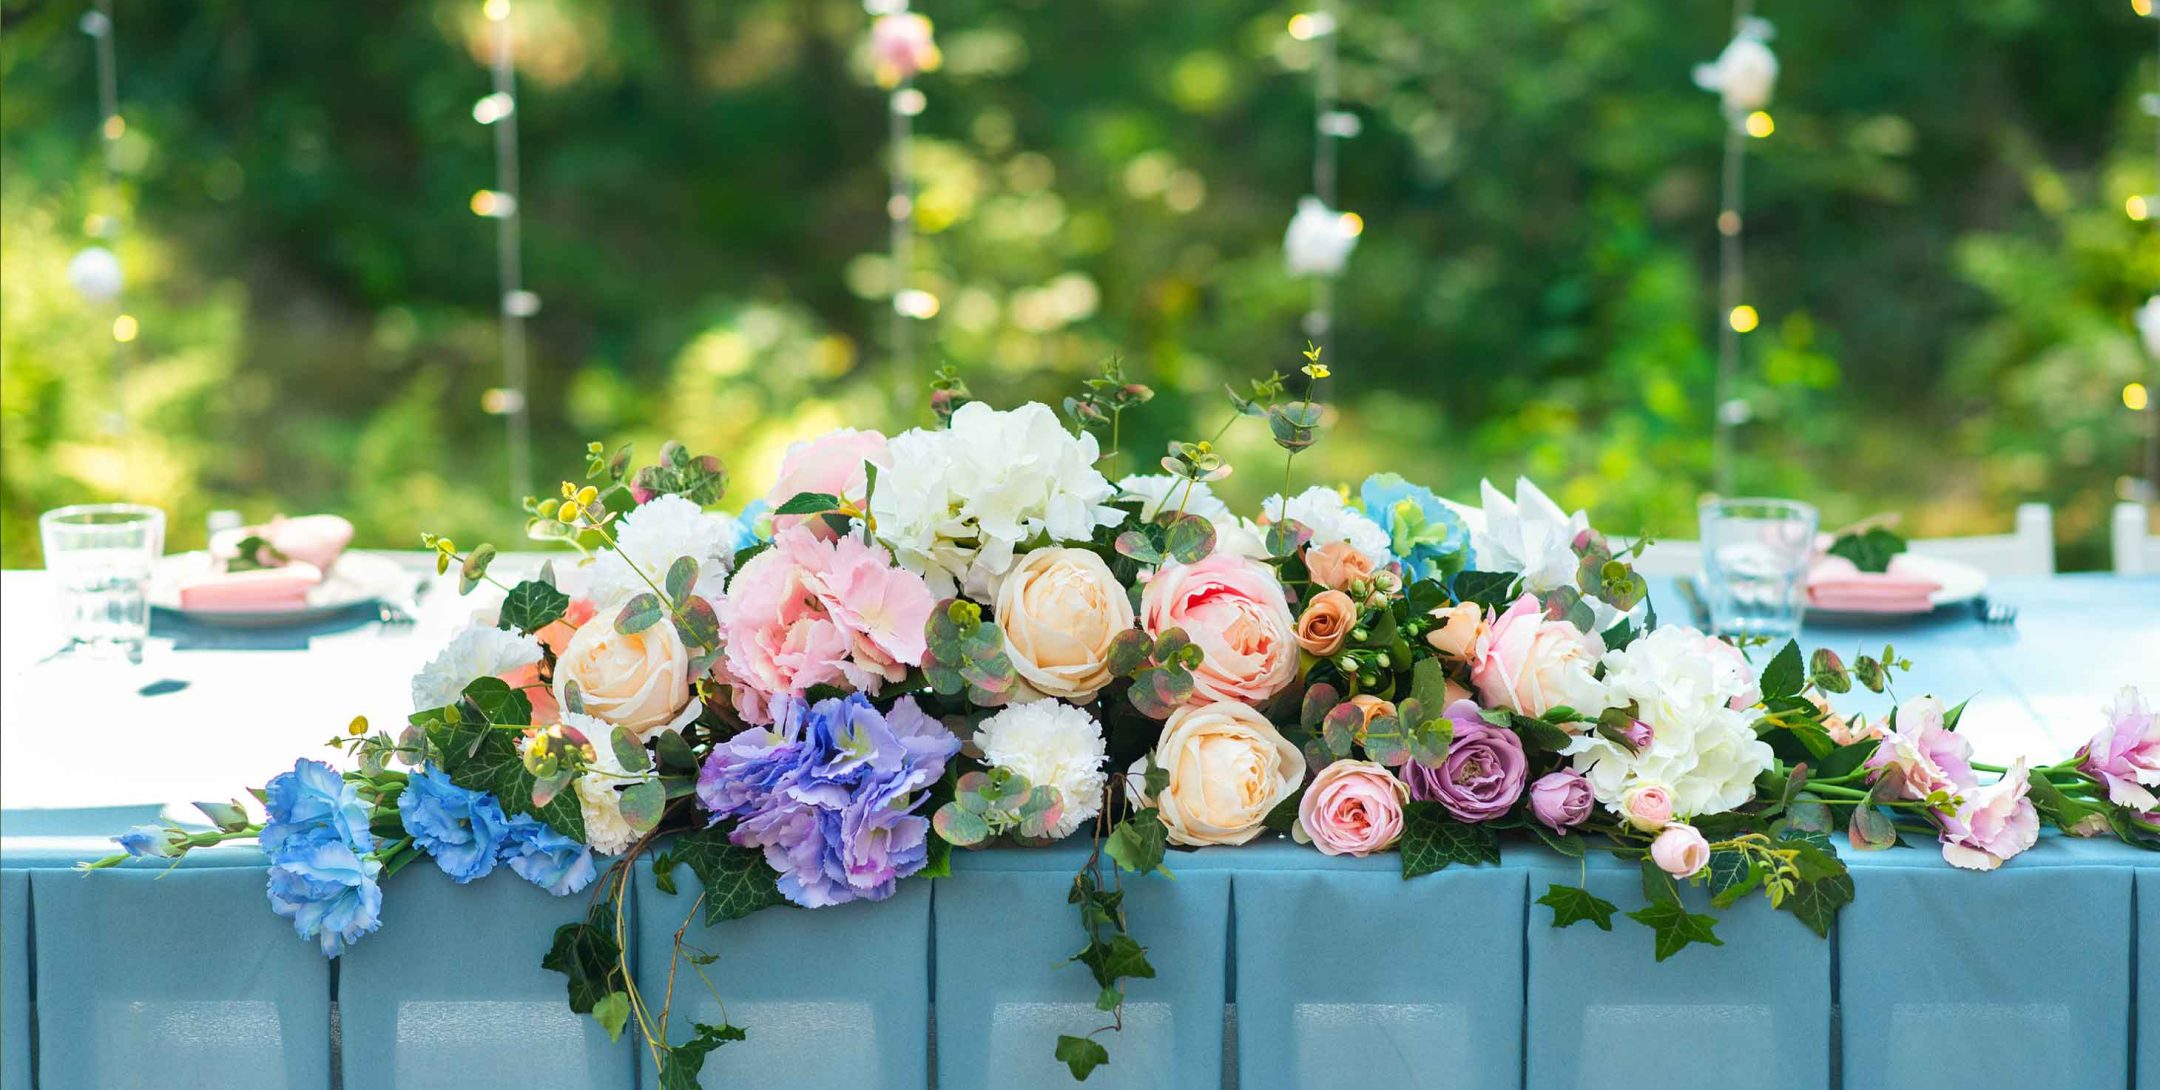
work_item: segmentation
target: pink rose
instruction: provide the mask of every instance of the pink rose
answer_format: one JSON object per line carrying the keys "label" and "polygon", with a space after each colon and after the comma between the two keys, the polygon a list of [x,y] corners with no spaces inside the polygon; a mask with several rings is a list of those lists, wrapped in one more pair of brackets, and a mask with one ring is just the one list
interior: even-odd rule
{"label": "pink rose", "polygon": [[1153,636],[1178,627],[1202,650],[1204,660],[1194,672],[1194,690],[1189,703],[1196,705],[1225,700],[1258,705],[1296,680],[1298,649],[1294,625],[1282,588],[1272,569],[1256,561],[1226,553],[1215,553],[1193,565],[1167,564],[1157,571],[1142,593],[1140,623]]}
{"label": "pink rose", "polygon": [[1542,716],[1551,709],[1566,706],[1592,715],[1603,709],[1605,692],[1593,673],[1603,649],[1600,641],[1566,622],[1549,619],[1535,597],[1525,594],[1497,619],[1478,643],[1472,666],[1472,681],[1484,706],[1509,708],[1531,716]]}
{"label": "pink rose", "polygon": [[[892,468],[886,437],[879,432],[842,428],[808,440],[792,444],[786,451],[775,483],[765,501],[776,509],[800,493],[823,493],[861,504],[867,487],[866,461],[886,470]],[[772,520],[775,534],[807,520],[819,537],[828,539],[838,536],[822,518],[803,515],[778,515]]]}
{"label": "pink rose", "polygon": [[2081,770],[2106,787],[2110,802],[2142,812],[2153,810],[2160,802],[2151,788],[2160,785],[2160,717],[2155,716],[2135,687],[2123,687],[2107,710],[2108,723],[2079,754]]}
{"label": "pink rose", "polygon": [[1670,824],[1653,841],[1650,851],[1653,860],[1659,868],[1675,878],[1685,879],[1694,876],[1707,864],[1710,852],[1709,844],[1701,833],[1693,827],[1685,824]]}
{"label": "pink rose", "polygon": [[1669,790],[1661,784],[1646,784],[1630,789],[1622,798],[1622,809],[1627,820],[1637,829],[1647,832],[1657,832],[1670,824],[1673,814],[1673,804]]}
{"label": "pink rose", "polygon": [[1292,832],[1298,841],[1311,843],[1326,855],[1364,856],[1390,847],[1400,838],[1404,827],[1403,805],[1408,797],[1408,787],[1384,767],[1371,761],[1340,760],[1322,769],[1299,802],[1298,824]]}
{"label": "pink rose", "polygon": [[1989,871],[2035,844],[2038,834],[2038,815],[2029,797],[2028,773],[2021,759],[1996,783],[1968,792],[1955,813],[1942,814],[1940,840],[1945,861],[1960,868]]}
{"label": "pink rose", "polygon": [[894,566],[886,550],[852,535],[828,541],[820,540],[809,527],[799,526],[778,534],[771,548],[751,559],[731,580],[728,600],[722,605],[723,677],[733,688],[738,709],[752,724],[771,722],[770,699],[827,684],[875,695],[883,684],[904,681],[910,668],[920,665],[926,653],[925,627],[935,603],[921,577]]}
{"label": "pink rose", "polygon": [[1594,803],[1594,795],[1587,779],[1574,771],[1564,769],[1545,774],[1529,787],[1530,806],[1533,816],[1540,822],[1557,833],[1580,824],[1590,816]]}
{"label": "pink rose", "polygon": [[1929,696],[1905,703],[1896,710],[1894,727],[1884,731],[1877,749],[1865,762],[1871,784],[1893,769],[1903,783],[1898,797],[1922,801],[1938,791],[1953,795],[1978,784],[1971,763],[1971,743],[1945,726],[1945,711],[1939,698]]}

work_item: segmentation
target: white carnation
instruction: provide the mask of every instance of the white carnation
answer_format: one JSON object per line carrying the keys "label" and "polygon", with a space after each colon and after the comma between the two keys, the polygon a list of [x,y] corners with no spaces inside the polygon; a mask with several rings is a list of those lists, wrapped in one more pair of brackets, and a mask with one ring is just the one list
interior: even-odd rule
{"label": "white carnation", "polygon": [[1094,467],[1099,452],[1093,435],[1072,436],[1047,406],[1032,402],[1004,413],[972,401],[955,412],[946,430],[913,429],[890,440],[893,469],[880,474],[872,504],[880,535],[902,566],[921,574],[939,596],[962,590],[977,601],[990,601],[1021,547],[1041,542],[1086,541],[1098,527],[1118,524],[1126,513],[1105,505],[1116,490]]}
{"label": "white carnation", "polygon": [[622,814],[620,789],[650,779],[653,773],[630,774],[614,753],[611,736],[613,729],[609,724],[590,716],[566,711],[562,716],[563,723],[584,733],[593,750],[593,760],[575,782],[587,843],[597,852],[610,855],[623,853],[637,838],[637,833]]}
{"label": "white carnation", "polygon": [[1754,732],[1752,714],[1731,709],[1728,702],[1752,688],[1752,680],[1727,657],[1712,654],[1702,633],[1683,626],[1666,626],[1604,656],[1605,680],[1611,706],[1638,705],[1638,716],[1652,728],[1653,742],[1639,754],[1594,732],[1576,738],[1567,749],[1576,770],[1586,775],[1598,800],[1618,813],[1629,790],[1639,785],[1662,784],[1671,792],[1676,816],[1691,817],[1728,811],[1752,799],[1756,778],[1773,764],[1773,752]]}
{"label": "white carnation", "polygon": [[542,645],[533,637],[483,624],[476,624],[463,630],[412,679],[411,690],[416,712],[441,707],[458,701],[467,685],[480,678],[505,674],[540,662]]}
{"label": "white carnation", "polygon": [[[1299,522],[1314,533],[1309,547],[1317,547],[1337,541],[1347,541],[1370,561],[1375,569],[1384,567],[1392,561],[1388,534],[1361,511],[1347,506],[1343,495],[1334,489],[1315,485],[1289,500],[1287,506],[1287,518]],[[1280,494],[1268,496],[1261,509],[1270,519],[1279,520],[1285,517],[1285,502]]]}
{"label": "white carnation", "polygon": [[591,596],[603,614],[651,588],[649,584],[662,584],[671,565],[679,558],[687,555],[699,561],[699,574],[692,591],[711,600],[719,597],[737,536],[734,520],[725,515],[706,512],[695,503],[678,495],[661,495],[625,515],[614,528],[618,548],[600,550],[594,563]]}
{"label": "white carnation", "polygon": [[987,764],[1024,776],[1031,785],[1049,785],[1058,791],[1063,807],[1059,822],[1050,831],[1051,837],[1065,837],[1098,815],[1105,778],[1106,747],[1100,724],[1085,710],[1054,700],[1042,700],[1010,707],[981,722],[974,739]]}

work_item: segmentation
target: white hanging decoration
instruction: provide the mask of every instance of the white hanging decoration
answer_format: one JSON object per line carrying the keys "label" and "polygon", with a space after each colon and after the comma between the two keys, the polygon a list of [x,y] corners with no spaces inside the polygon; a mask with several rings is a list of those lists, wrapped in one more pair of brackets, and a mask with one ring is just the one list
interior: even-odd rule
{"label": "white hanging decoration", "polygon": [[1737,118],[1766,107],[1771,100],[1779,70],[1778,60],[1767,44],[1774,35],[1774,29],[1768,20],[1751,17],[1742,20],[1734,37],[1712,63],[1697,66],[1693,73],[1694,83],[1701,89],[1720,95],[1726,114]]}
{"label": "white hanging decoration", "polygon": [[87,301],[98,304],[110,303],[119,297],[124,287],[124,273],[118,257],[110,250],[101,246],[91,246],[78,251],[67,264],[66,277],[70,285]]}
{"label": "white hanging decoration", "polygon": [[1362,220],[1354,214],[1331,210],[1318,196],[1301,197],[1285,234],[1284,249],[1286,270],[1292,276],[1336,277],[1341,274],[1362,230]]}
{"label": "white hanging decoration", "polygon": [[2153,359],[2160,360],[2160,295],[2154,295],[2135,312],[2134,320],[2147,353]]}

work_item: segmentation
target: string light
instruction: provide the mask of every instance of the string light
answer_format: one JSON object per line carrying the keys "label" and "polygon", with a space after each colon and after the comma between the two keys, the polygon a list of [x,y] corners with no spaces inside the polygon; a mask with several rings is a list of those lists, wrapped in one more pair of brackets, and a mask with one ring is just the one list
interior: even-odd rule
{"label": "string light", "polygon": [[1340,231],[1346,236],[1353,238],[1360,236],[1364,229],[1364,222],[1361,216],[1354,212],[1343,212],[1339,218]]}
{"label": "string light", "polygon": [[1743,334],[1751,332],[1757,328],[1760,320],[1758,312],[1750,305],[1743,304],[1733,308],[1729,315],[1729,325],[1735,332]]}
{"label": "string light", "polygon": [[913,84],[917,74],[937,69],[943,63],[930,20],[909,11],[908,0],[864,0],[864,10],[872,17],[868,45],[875,82],[888,92],[888,215],[893,294],[890,333],[896,397],[904,407],[917,396],[914,322],[935,317],[942,307],[935,294],[909,286],[915,267],[915,212],[913,164],[914,119],[927,109],[927,96]]}
{"label": "string light", "polygon": [[541,300],[522,285],[522,217],[519,212],[520,186],[515,57],[516,32],[510,22],[511,0],[485,0],[481,11],[491,25],[490,93],[476,101],[472,111],[474,121],[491,129],[496,169],[495,185],[475,192],[469,202],[472,213],[497,221],[498,308],[503,359],[503,384],[484,393],[481,405],[483,412],[504,417],[510,491],[519,500],[532,493],[531,441],[525,320],[538,312]]}
{"label": "string light", "polygon": [[514,110],[514,100],[507,93],[495,92],[484,97],[475,102],[472,112],[473,119],[483,125],[490,125],[509,116]]}
{"label": "string light", "polygon": [[1326,11],[1296,13],[1289,19],[1287,31],[1292,38],[1301,41],[1309,41],[1332,34],[1336,28],[1336,23],[1332,14]]}
{"label": "string light", "polygon": [[919,289],[905,289],[896,293],[893,300],[894,312],[903,318],[920,320],[935,317],[941,309],[940,301],[933,293]]}
{"label": "string light", "polygon": [[470,201],[471,211],[476,215],[493,218],[503,218],[513,216],[518,208],[516,198],[507,193],[495,190],[483,189],[475,192]]}
{"label": "string light", "polygon": [[124,313],[114,318],[112,325],[112,336],[115,341],[122,344],[130,343],[136,340],[139,333],[139,322],[134,316]]}
{"label": "string light", "polygon": [[1334,304],[1334,285],[1365,226],[1359,214],[1337,210],[1338,141],[1359,135],[1363,124],[1356,113],[1339,108],[1338,27],[1337,18],[1325,3],[1314,10],[1293,15],[1286,26],[1289,37],[1299,42],[1317,42],[1314,93],[1314,156],[1311,193],[1301,198],[1284,236],[1285,268],[1291,276],[1310,279],[1310,301],[1302,323],[1306,336],[1323,350],[1330,349]]}
{"label": "string light", "polygon": [[2124,386],[2121,393],[2122,402],[2126,409],[2135,412],[2142,412],[2147,408],[2150,402],[2148,388],[2142,383],[2133,381]]}
{"label": "string light", "polygon": [[1740,337],[1759,327],[1759,312],[1742,300],[1745,287],[1742,242],[1746,145],[1749,140],[1766,138],[1775,131],[1775,123],[1767,109],[1773,95],[1779,65],[1767,43],[1775,34],[1769,22],[1753,16],[1753,0],[1733,0],[1732,37],[1714,62],[1695,67],[1692,81],[1703,90],[1717,94],[1727,123],[1722,155],[1719,211],[1715,222],[1718,235],[1718,300],[1726,321],[1718,328],[1718,355],[1713,394],[1714,414],[1711,488],[1729,495],[1734,487],[1736,429],[1754,417],[1752,408],[1739,390],[1741,359]]}
{"label": "string light", "polygon": [[2143,195],[2132,195],[2125,200],[2125,211],[2128,218],[2134,221],[2144,221],[2149,218],[2150,211],[2147,197]]}
{"label": "string light", "polygon": [[2152,0],[2131,0],[2131,7],[2134,13],[2141,17],[2150,17],[2153,13],[2153,7]]}
{"label": "string light", "polygon": [[1775,131],[1775,124],[1770,114],[1765,111],[1757,110],[1748,114],[1745,119],[1745,130],[1749,136],[1756,138],[1766,138]]}
{"label": "string light", "polygon": [[502,22],[507,20],[510,14],[510,5],[509,0],[485,0],[483,7],[483,14],[489,21]]}

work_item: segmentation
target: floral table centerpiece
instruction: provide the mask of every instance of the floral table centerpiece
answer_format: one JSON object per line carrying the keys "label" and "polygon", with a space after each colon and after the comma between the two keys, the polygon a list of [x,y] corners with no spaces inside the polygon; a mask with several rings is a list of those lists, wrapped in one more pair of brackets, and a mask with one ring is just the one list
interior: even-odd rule
{"label": "floral table centerpiece", "polygon": [[[1884,693],[1907,664],[1897,657],[1737,645],[1657,618],[1631,556],[1523,481],[1511,497],[1487,484],[1477,529],[1430,490],[1385,473],[1351,489],[1291,487],[1296,462],[1329,417],[1313,394],[1328,370],[1313,349],[1300,369],[1231,392],[1228,421],[1259,420],[1283,452],[1282,488],[1247,519],[1209,488],[1232,471],[1210,441],[1174,442],[1155,473],[1107,477],[1121,417],[1151,397],[1113,364],[1062,407],[991,408],[948,369],[932,385],[939,425],[891,436],[845,428],[793,446],[767,496],[733,516],[714,512],[728,485],[721,462],[671,444],[634,472],[629,450],[589,446],[588,481],[527,502],[530,536],[576,549],[580,564],[504,585],[489,573],[496,550],[426,539],[467,593],[488,587],[489,605],[413,678],[414,714],[396,734],[357,719],[332,743],[351,768],[305,759],[255,793],[264,821],[240,803],[204,807],[215,828],[142,825],[94,868],[255,836],[269,860],[269,904],[332,958],[379,926],[386,880],[423,857],[460,884],[504,868],[560,897],[590,891],[590,910],[559,928],[542,964],[565,975],[569,1004],[618,1036],[634,1025],[666,1087],[694,1087],[707,1055],[748,1032],[732,1024],[668,1026],[669,997],[642,994],[627,967],[623,907],[633,862],[650,852],[657,886],[711,925],[781,904],[812,908],[891,897],[902,880],[946,875],[954,847],[1043,844],[1087,831],[1095,848],[1071,888],[1104,1021],[1045,1042],[1079,1079],[1110,1059],[1103,1035],[1121,1025],[1125,981],[1155,974],[1121,896],[1123,877],[1170,871],[1171,848],[1241,845],[1273,831],[1333,856],[1397,851],[1404,879],[1498,860],[1506,837],[1641,862],[1645,903],[1624,914],[1649,931],[1660,961],[1692,943],[1719,944],[1715,916],[1683,903],[1681,884],[1705,886],[1713,911],[1758,894],[1823,936],[1855,889],[1830,840],[1841,827],[1854,849],[1890,848],[1905,833],[1934,834],[1950,865],[1993,870],[2035,843],[2041,825],[2160,847],[2160,725],[2135,690],[2124,690],[2091,745],[2054,766],[1981,766],[1956,730],[1961,709],[1923,695],[1876,722],[1835,713],[1829,699],[1858,685]],[[1553,926],[1613,929],[1618,907],[1576,882],[1544,891]],[[711,962],[677,934],[676,961]],[[702,892],[677,891],[686,866]]]}

